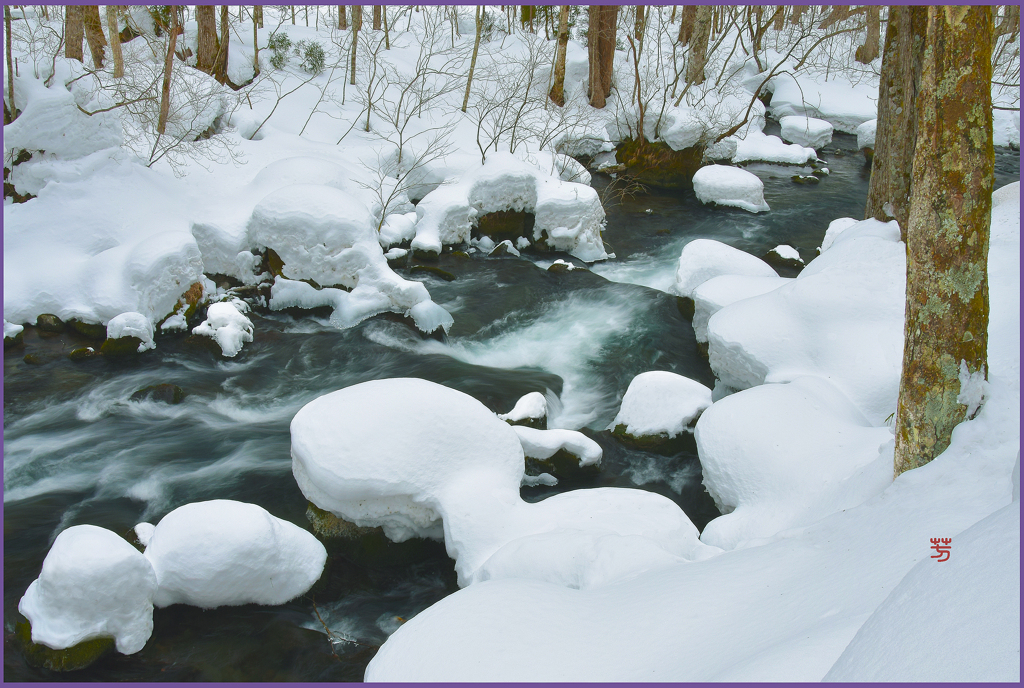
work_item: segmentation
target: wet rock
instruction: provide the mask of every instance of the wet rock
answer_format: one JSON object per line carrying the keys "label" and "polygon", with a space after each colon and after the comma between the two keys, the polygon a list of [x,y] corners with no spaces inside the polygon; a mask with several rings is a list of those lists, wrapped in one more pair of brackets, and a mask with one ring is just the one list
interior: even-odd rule
{"label": "wet rock", "polygon": [[794,183],[801,184],[805,184],[814,185],[819,183],[820,181],[819,177],[814,175],[799,175],[794,175],[790,178]]}
{"label": "wet rock", "polygon": [[[683,432],[671,438],[665,433],[650,435],[635,436],[626,432],[626,425],[620,424],[613,428],[612,435],[621,442],[638,448],[642,450],[668,456],[674,455],[684,452],[696,453],[696,442],[692,432]],[[691,426],[696,425],[696,418]]]}
{"label": "wet rock", "polygon": [[27,662],[32,666],[41,667],[52,671],[65,672],[83,669],[114,650],[116,641],[111,637],[94,638],[65,649],[55,650],[44,645],[35,643],[31,639],[31,624],[27,619],[23,619],[15,625],[15,635]]}
{"label": "wet rock", "polygon": [[515,257],[519,257],[520,255],[519,251],[515,248],[509,240],[504,240],[488,253],[488,257],[505,257],[510,256]]}
{"label": "wet rock", "polygon": [[52,354],[30,353],[25,355],[23,359],[25,363],[33,365],[43,365],[56,359]]}
{"label": "wet rock", "polygon": [[101,355],[101,352],[93,347],[80,347],[71,351],[67,358],[73,361],[78,361],[90,359]]}
{"label": "wet rock", "polygon": [[677,296],[676,301],[679,312],[688,320],[692,321],[695,313],[695,304],[694,300],[688,297]]}
{"label": "wet rock", "polygon": [[[412,538],[400,543],[391,542],[380,527],[361,527],[316,506],[309,501],[306,514],[315,533],[327,549],[329,554],[329,562],[332,558],[340,557],[360,565],[369,567],[406,565],[422,559],[436,549],[437,543],[420,538]],[[326,580],[327,576],[323,574],[320,581]]]}
{"label": "wet rock", "polygon": [[37,317],[36,327],[42,332],[58,334],[63,332],[65,327],[64,322],[54,314],[42,314]]}
{"label": "wet rock", "polygon": [[6,349],[24,345],[24,332],[20,330],[17,334],[11,337],[5,336],[4,339],[4,348]]}
{"label": "wet rock", "polygon": [[88,323],[73,319],[66,322],[70,327],[77,332],[87,338],[95,340],[102,340],[106,338],[106,326],[101,324]]}
{"label": "wet rock", "polygon": [[457,279],[454,274],[436,266],[424,265],[414,265],[410,270],[411,273],[428,273],[446,281],[453,281]]}
{"label": "wet rock", "polygon": [[183,343],[186,349],[194,353],[210,353],[220,358],[222,354],[222,350],[216,340],[210,337],[192,334],[188,336]]}
{"label": "wet rock", "polygon": [[412,253],[413,255],[413,259],[419,261],[424,261],[433,262],[437,260],[440,254],[431,250],[413,249]]}
{"label": "wet rock", "polygon": [[142,342],[140,338],[132,336],[126,336],[114,339],[106,339],[103,343],[100,348],[101,353],[106,356],[121,357],[139,354],[138,349]]}
{"label": "wet rock", "polygon": [[704,153],[703,147],[696,146],[676,151],[663,142],[652,143],[641,138],[638,142],[627,138],[616,151],[616,158],[626,166],[629,175],[641,183],[657,187],[675,189],[691,189],[693,176],[701,166]]}
{"label": "wet rock", "polygon": [[167,383],[163,383],[146,387],[137,391],[130,396],[129,400],[135,402],[146,400],[170,404],[180,404],[184,399],[186,394],[179,386]]}
{"label": "wet rock", "polygon": [[470,235],[475,238],[486,235],[496,242],[500,242],[507,239],[513,241],[522,236],[528,236],[532,234],[535,222],[535,214],[522,211],[509,210],[487,213],[477,218],[476,224]]}

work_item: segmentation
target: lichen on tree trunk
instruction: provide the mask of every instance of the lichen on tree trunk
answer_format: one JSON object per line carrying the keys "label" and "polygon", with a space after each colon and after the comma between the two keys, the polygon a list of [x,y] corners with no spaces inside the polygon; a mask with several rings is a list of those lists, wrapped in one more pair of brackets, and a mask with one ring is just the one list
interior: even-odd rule
{"label": "lichen on tree trunk", "polygon": [[908,270],[904,357],[896,421],[895,475],[928,462],[947,448],[953,428],[965,419],[967,407],[957,399],[961,391],[961,361],[971,374],[985,374],[987,349],[988,313],[987,263],[994,164],[991,104],[991,39],[993,28],[992,7],[928,7],[927,31],[918,105],[918,144],[915,151],[907,237]]}

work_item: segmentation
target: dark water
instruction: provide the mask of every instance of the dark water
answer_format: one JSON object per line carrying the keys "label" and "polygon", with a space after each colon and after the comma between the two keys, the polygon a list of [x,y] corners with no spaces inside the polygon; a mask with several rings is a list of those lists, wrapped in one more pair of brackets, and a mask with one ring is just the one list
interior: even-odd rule
{"label": "dark water", "polygon": [[[824,155],[832,174],[816,186],[795,185],[789,178],[801,169],[755,163],[747,168],[765,180],[769,214],[701,206],[691,192],[650,194],[608,203],[607,239],[618,258],[593,268],[558,275],[544,270],[555,256],[524,255],[522,259],[444,255],[436,265],[457,277],[449,282],[426,273],[402,273],[425,282],[433,298],[451,311],[456,320],[447,343],[422,338],[405,323],[381,317],[341,332],[309,313],[255,313],[256,338],[233,360],[188,348],[183,337],[161,339],[156,350],[129,361],[70,361],[65,354],[83,342],[70,333],[44,339],[34,330],[25,331],[25,347],[4,351],[4,679],[8,681],[284,681],[359,680],[376,649],[399,624],[457,589],[452,565],[441,544],[422,541],[357,550],[332,549],[327,573],[308,595],[280,607],[243,606],[206,610],[180,605],[154,611],[154,634],[141,652],[131,656],[112,654],[86,670],[63,675],[27,666],[12,636],[18,603],[59,531],[86,522],[126,534],[139,521],[155,522],[178,505],[219,497],[257,503],[277,516],[307,528],[306,503],[290,473],[288,424],[299,407],[323,393],[368,380],[402,376],[422,377],[467,392],[496,412],[507,412],[522,394],[548,391],[561,401],[551,411],[551,426],[579,428],[602,445],[605,454],[600,471],[567,476],[557,487],[523,488],[523,498],[533,501],[564,489],[600,486],[642,487],[677,501],[699,528],[718,513],[703,489],[692,439],[661,455],[624,445],[606,432],[630,379],[647,370],[671,370],[712,386],[714,378],[674,297],[650,287],[668,287],[682,246],[698,236],[718,239],[759,256],[778,244],[790,244],[810,261],[831,219],[863,214],[868,172],[851,136],[838,135]],[[189,395],[180,405],[128,401],[134,391],[159,383],[176,383]],[[998,187],[1020,174],[1018,154],[1000,150]],[[32,351],[48,362],[29,366],[21,358]],[[594,185],[604,190],[610,180],[598,177]]]}

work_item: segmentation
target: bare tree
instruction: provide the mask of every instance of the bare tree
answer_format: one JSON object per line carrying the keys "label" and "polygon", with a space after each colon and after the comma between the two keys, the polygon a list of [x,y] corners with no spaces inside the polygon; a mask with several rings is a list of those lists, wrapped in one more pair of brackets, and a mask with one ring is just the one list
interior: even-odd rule
{"label": "bare tree", "polygon": [[855,56],[856,61],[865,64],[869,64],[878,57],[879,52],[880,34],[880,8],[876,6],[866,7],[867,31],[864,44],[860,46],[856,49]]}
{"label": "bare tree", "polygon": [[114,67],[113,74],[114,78],[121,78],[124,74],[124,63],[118,27],[118,6],[112,5],[106,6],[106,15],[110,40],[111,52],[114,62]]}
{"label": "bare tree", "polygon": [[92,56],[95,69],[102,69],[104,61],[104,50],[106,46],[106,40],[102,28],[98,6],[83,5],[82,8],[82,16],[86,40],[89,46]]}
{"label": "bare tree", "polygon": [[589,9],[588,41],[590,74],[589,83],[589,95],[591,105],[596,108],[603,108],[611,90],[612,69],[614,56],[618,7],[614,6],[591,5]]}
{"label": "bare tree", "polygon": [[224,83],[228,82],[228,74],[229,44],[230,34],[229,13],[227,5],[222,5],[220,15],[220,38],[217,50],[217,57],[214,71],[214,75],[220,83]]}
{"label": "bare tree", "polygon": [[469,70],[464,98],[461,110],[464,114],[466,112],[469,100],[473,75],[475,69],[483,27],[483,7],[477,4],[476,9],[476,31],[473,51],[470,63]]}
{"label": "bare tree", "polygon": [[197,43],[196,66],[200,71],[213,75],[216,70],[218,46],[215,5],[196,5],[195,11],[198,28]]}
{"label": "bare tree", "polygon": [[157,139],[165,133],[169,115],[172,71],[178,32],[177,13],[172,11],[170,29],[164,65],[163,80],[157,128]]}
{"label": "bare tree", "polygon": [[351,6],[352,16],[352,35],[351,56],[350,79],[350,85],[356,85],[356,60],[358,41],[358,33],[361,27],[362,19],[362,6],[358,5]]}
{"label": "bare tree", "polygon": [[346,6],[340,5],[337,6],[338,14],[338,29],[344,30],[348,28],[347,21]]}
{"label": "bare tree", "polygon": [[686,78],[687,84],[702,84],[705,78],[704,69],[707,59],[708,42],[710,37],[712,18],[712,8],[708,6],[699,6],[696,11],[693,33],[690,42],[690,50]]}
{"label": "bare tree", "polygon": [[83,42],[84,38],[83,7],[76,5],[68,5],[65,9],[65,58],[74,59],[84,62]]}
{"label": "bare tree", "polygon": [[567,47],[569,36],[568,22],[569,6],[560,6],[556,56],[554,66],[554,83],[550,91],[549,96],[554,103],[560,107],[564,106],[565,102],[564,93],[565,66]]}
{"label": "bare tree", "polygon": [[374,31],[378,31],[382,29],[381,20],[381,11],[382,7],[379,5],[374,5],[372,13],[372,27]]}

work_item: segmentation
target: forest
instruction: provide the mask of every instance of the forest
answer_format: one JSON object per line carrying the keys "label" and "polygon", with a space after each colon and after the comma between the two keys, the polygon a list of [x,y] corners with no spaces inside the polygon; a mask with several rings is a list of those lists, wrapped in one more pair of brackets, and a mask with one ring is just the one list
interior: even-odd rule
{"label": "forest", "polygon": [[3,416],[4,681],[665,681],[1020,681],[1020,6],[720,6],[700,5],[4,6]]}

